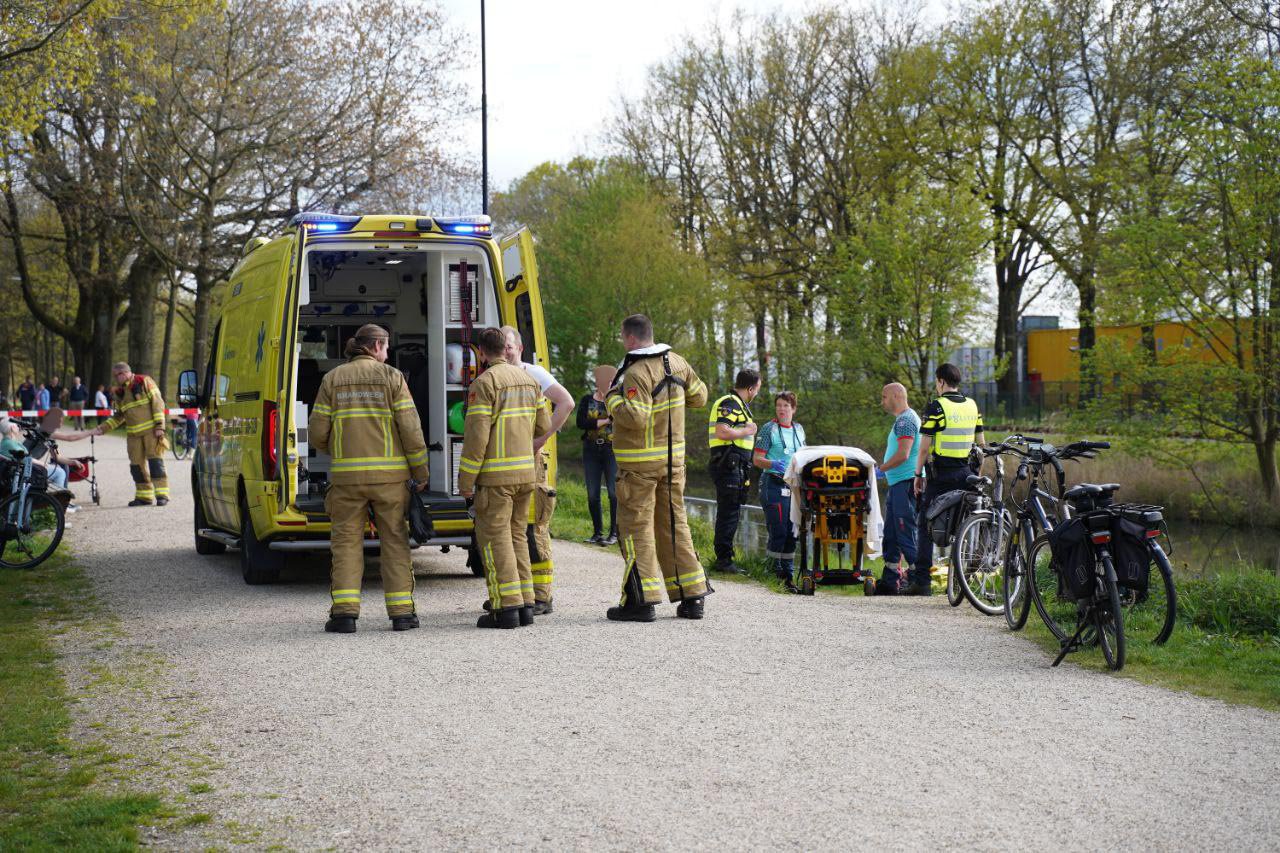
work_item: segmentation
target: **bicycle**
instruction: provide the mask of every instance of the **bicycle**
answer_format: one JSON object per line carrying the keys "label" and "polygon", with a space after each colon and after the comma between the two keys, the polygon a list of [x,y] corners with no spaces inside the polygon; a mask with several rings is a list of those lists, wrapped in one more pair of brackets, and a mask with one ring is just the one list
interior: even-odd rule
{"label": "bicycle", "polygon": [[[1026,496],[1020,504],[1014,499],[1016,515],[1002,562],[1002,589],[1006,622],[1010,629],[1017,631],[1024,627],[1030,611],[1031,597],[1026,580],[1030,575],[1028,567],[1038,527],[1042,536],[1052,531],[1055,525],[1069,517],[1070,509],[1063,499],[1065,488],[1065,472],[1060,461],[1065,459],[1092,458],[1095,450],[1110,448],[1107,442],[1077,442],[1060,449],[1038,438],[1014,435],[997,445],[990,446],[988,450],[997,454],[1010,454],[1020,458],[1015,481],[1028,481]],[[1056,476],[1056,496],[1045,488],[1044,470],[1047,466],[1052,468]]]}
{"label": "bicycle", "polygon": [[[1118,606],[1130,637],[1138,630],[1151,635],[1153,644],[1162,645],[1169,639],[1176,624],[1177,595],[1168,554],[1159,542],[1160,537],[1170,542],[1161,506],[1114,503],[1114,495],[1120,484],[1081,484],[1066,492],[1066,497],[1078,514],[1089,519],[1095,567],[1105,564],[1108,568],[1098,574],[1116,576]],[[1030,562],[1032,567],[1031,597],[1042,620],[1065,649],[1080,629],[1081,609],[1078,592],[1071,588],[1059,560],[1055,558],[1050,537],[1041,535],[1032,545]],[[1081,636],[1086,643],[1096,639],[1086,630]],[[1158,577],[1152,577],[1150,570],[1152,563],[1158,568]]]}
{"label": "bicycle", "polygon": [[[2,477],[8,493],[0,500],[0,567],[19,569],[33,568],[46,560],[57,548],[65,530],[64,506],[45,491],[39,482],[45,479],[43,467],[37,470],[32,452],[18,452],[12,457],[0,457],[5,467]],[[39,430],[28,427],[28,440],[42,443],[48,441]]]}
{"label": "bicycle", "polygon": [[995,461],[995,479],[971,474],[966,483],[975,490],[976,497],[972,499],[973,508],[961,523],[953,540],[947,580],[947,600],[954,607],[966,598],[980,613],[993,616],[1004,612],[1004,598],[1001,564],[1005,541],[1012,529],[1012,518],[1004,500],[1004,467],[999,452],[984,448],[975,448],[975,452],[983,456],[993,457]]}

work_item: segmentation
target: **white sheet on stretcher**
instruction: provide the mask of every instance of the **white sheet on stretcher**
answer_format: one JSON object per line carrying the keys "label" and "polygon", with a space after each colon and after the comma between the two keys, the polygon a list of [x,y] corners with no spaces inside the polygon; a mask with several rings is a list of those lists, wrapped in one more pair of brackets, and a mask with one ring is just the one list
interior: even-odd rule
{"label": "white sheet on stretcher", "polygon": [[783,479],[791,489],[791,521],[795,532],[799,535],[802,510],[801,474],[805,465],[814,460],[831,455],[836,455],[855,461],[867,469],[868,495],[868,513],[865,521],[866,539],[866,557],[877,557],[881,556],[883,525],[875,473],[877,463],[870,455],[857,447],[825,446],[804,446],[793,455]]}

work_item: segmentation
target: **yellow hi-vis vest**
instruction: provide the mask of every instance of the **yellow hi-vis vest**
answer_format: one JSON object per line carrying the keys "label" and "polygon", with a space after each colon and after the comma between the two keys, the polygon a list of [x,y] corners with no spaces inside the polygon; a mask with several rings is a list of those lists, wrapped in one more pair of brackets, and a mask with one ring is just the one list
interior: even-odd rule
{"label": "yellow hi-vis vest", "polygon": [[945,417],[945,426],[936,436],[933,450],[935,455],[944,457],[959,458],[967,457],[974,443],[976,429],[980,416],[976,403],[971,399],[967,398],[962,401],[955,401],[943,396],[937,398]]}
{"label": "yellow hi-vis vest", "polygon": [[730,399],[735,400],[739,403],[738,409],[729,415],[732,422],[730,426],[734,428],[741,428],[750,423],[754,423],[753,417],[746,403],[734,393],[730,393],[719,398],[712,404],[709,416],[708,435],[708,447],[713,448],[727,446],[735,446],[749,453],[753,450],[754,437],[750,436],[734,440],[724,440],[716,438],[716,426],[721,417],[720,410],[721,404]]}

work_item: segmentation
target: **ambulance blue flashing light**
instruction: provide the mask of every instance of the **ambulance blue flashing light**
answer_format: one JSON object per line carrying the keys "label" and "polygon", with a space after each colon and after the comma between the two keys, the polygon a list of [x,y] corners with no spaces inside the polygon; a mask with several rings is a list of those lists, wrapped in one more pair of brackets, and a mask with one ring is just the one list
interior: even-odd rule
{"label": "ambulance blue flashing light", "polygon": [[290,222],[290,227],[299,226],[308,232],[325,233],[332,233],[350,231],[359,223],[362,217],[358,215],[345,215],[317,212],[303,212],[294,216]]}
{"label": "ambulance blue flashing light", "polygon": [[489,236],[492,231],[491,218],[485,215],[441,218],[436,218],[436,224],[446,233],[466,235]]}

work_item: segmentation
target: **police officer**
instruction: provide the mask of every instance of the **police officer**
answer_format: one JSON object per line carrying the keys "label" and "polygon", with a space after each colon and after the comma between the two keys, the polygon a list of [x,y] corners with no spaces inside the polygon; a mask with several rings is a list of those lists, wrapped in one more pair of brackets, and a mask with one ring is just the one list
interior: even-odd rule
{"label": "police officer", "polygon": [[740,521],[741,506],[746,502],[749,488],[754,440],[757,430],[749,404],[758,394],[761,382],[759,372],[745,367],[736,376],[734,390],[716,400],[711,406],[708,424],[708,444],[710,448],[710,473],[716,489],[717,507],[714,540],[715,570],[735,574],[745,573],[734,561],[734,541]]}
{"label": "police officer", "polygon": [[489,591],[487,611],[479,619],[476,627],[508,629],[533,624],[535,598],[526,530],[530,504],[537,477],[533,445],[535,438],[548,434],[552,423],[536,380],[525,371],[504,360],[505,339],[500,329],[484,329],[478,337],[479,349],[490,366],[469,387],[458,481],[460,495],[473,499],[477,545],[482,558]]}
{"label": "police officer", "polygon": [[325,504],[331,523],[331,609],[326,632],[354,633],[360,609],[361,584],[364,571],[362,536],[371,511],[377,530],[381,549],[380,567],[387,613],[396,632],[418,628],[406,511],[409,495],[405,482],[411,475],[419,492],[428,484],[427,451],[417,411],[403,374],[386,363],[390,333],[376,324],[366,324],[348,341],[345,353],[349,361],[324,374],[308,423],[309,443],[332,458]]}
{"label": "police officer", "polygon": [[522,369],[537,382],[545,399],[552,407],[550,430],[533,441],[537,478],[533,495],[533,521],[527,532],[535,597],[534,615],[544,615],[553,612],[552,595],[553,569],[550,527],[555,506],[556,492],[547,485],[547,470],[549,451],[544,450],[545,444],[568,420],[574,409],[574,400],[567,390],[543,367],[523,360],[523,339],[515,327],[505,325],[501,328],[505,342],[504,356],[506,361]]}
{"label": "police officer", "polygon": [[917,467],[914,482],[914,492],[918,496],[916,558],[909,575],[908,584],[898,594],[927,596],[931,594],[931,571],[933,560],[933,543],[928,531],[927,510],[933,500],[949,491],[964,487],[969,472],[968,457],[973,444],[983,442],[983,421],[975,402],[959,393],[961,375],[958,367],[944,362],[935,372],[938,397],[926,407],[919,431],[920,439]]}
{"label": "police officer", "polygon": [[619,470],[617,483],[619,543],[625,563],[621,602],[606,612],[609,620],[649,622],[656,618],[654,605],[660,601],[664,585],[670,602],[678,602],[677,617],[700,620],[704,614],[704,597],[709,590],[703,569],[694,550],[684,508],[685,465],[684,408],[705,405],[708,390],[686,361],[664,344],[654,345],[652,324],[647,316],[636,314],[623,321],[620,339],[628,352],[606,397],[606,406],[613,423],[613,447]]}
{"label": "police officer", "polygon": [[135,484],[135,496],[127,506],[163,506],[168,503],[170,493],[163,456],[168,447],[165,426],[167,422],[165,403],[156,384],[149,376],[133,373],[127,362],[113,364],[112,371],[116,384],[112,392],[113,415],[91,430],[74,433],[74,440],[90,435],[101,436],[123,424],[126,430],[128,456],[131,476]]}

